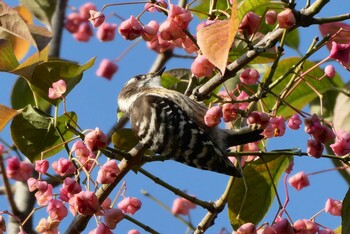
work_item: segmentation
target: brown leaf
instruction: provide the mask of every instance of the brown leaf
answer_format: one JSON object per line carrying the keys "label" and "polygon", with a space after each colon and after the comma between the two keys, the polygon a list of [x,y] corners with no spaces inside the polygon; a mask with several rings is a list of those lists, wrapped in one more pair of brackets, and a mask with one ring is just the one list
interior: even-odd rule
{"label": "brown leaf", "polygon": [[209,61],[213,64],[224,74],[227,64],[229,51],[234,40],[234,38],[238,30],[239,20],[237,10],[237,4],[235,0],[232,6],[232,11],[230,19],[217,21],[213,23],[203,27],[197,32],[197,42],[203,54],[207,57]]}
{"label": "brown leaf", "polygon": [[6,4],[2,1],[0,1],[0,30],[1,34],[0,37],[4,38],[4,32],[11,34],[14,37],[20,38],[23,40],[28,41],[32,45],[39,51],[40,51],[46,47],[50,41],[51,37],[51,33],[46,28],[38,26],[33,25],[28,19],[28,12],[24,12],[24,10],[19,10],[13,9]]}

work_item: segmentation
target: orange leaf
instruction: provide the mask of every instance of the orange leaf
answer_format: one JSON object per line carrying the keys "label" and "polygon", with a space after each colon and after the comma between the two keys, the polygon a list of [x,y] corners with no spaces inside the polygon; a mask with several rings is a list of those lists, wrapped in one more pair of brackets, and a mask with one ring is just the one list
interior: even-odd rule
{"label": "orange leaf", "polygon": [[[14,53],[16,56],[17,60],[21,60],[28,52],[30,48],[30,42],[18,37],[13,36],[15,35],[10,34],[8,39],[10,40],[13,47]],[[32,15],[27,8],[21,5],[22,6],[17,6],[13,8],[13,9],[17,11],[18,13],[28,25],[33,23],[33,17]]]}
{"label": "orange leaf", "polygon": [[228,55],[236,34],[238,30],[239,24],[239,20],[237,10],[237,4],[235,0],[232,6],[232,11],[230,19],[217,21],[209,25],[202,27],[197,33],[197,42],[203,54],[207,57],[209,61],[213,64],[224,74],[226,67],[228,59]]}
{"label": "orange leaf", "polygon": [[0,104],[0,133],[2,130],[8,122],[20,112],[21,111],[15,110],[6,106]]}

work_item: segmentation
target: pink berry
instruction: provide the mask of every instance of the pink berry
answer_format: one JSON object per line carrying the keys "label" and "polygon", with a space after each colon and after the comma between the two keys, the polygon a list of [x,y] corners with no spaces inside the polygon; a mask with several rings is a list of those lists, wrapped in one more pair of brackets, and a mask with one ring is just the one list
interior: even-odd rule
{"label": "pink berry", "polygon": [[260,21],[261,17],[256,14],[253,12],[248,12],[243,18],[241,23],[239,27],[239,32],[243,33],[245,32],[249,35],[250,35],[256,32],[258,28]]}
{"label": "pink berry", "polygon": [[81,14],[82,19],[86,21],[89,20],[90,16],[90,11],[97,11],[96,5],[91,2],[88,2],[86,3],[79,8],[80,16]]}
{"label": "pink berry", "polygon": [[33,165],[29,163],[25,162],[19,160],[18,157],[12,157],[7,159],[7,163],[6,172],[7,177],[18,181],[27,181],[31,176],[33,169]]}
{"label": "pink berry", "polygon": [[53,193],[53,188],[51,184],[49,184],[45,181],[37,181],[37,187],[38,191],[34,194],[36,198],[38,204],[42,206],[47,205],[50,200],[52,199]]}
{"label": "pink berry", "polygon": [[145,5],[144,9],[148,11],[153,13],[154,12],[157,10],[159,12],[161,12],[161,9],[153,5],[157,5],[162,7],[166,9],[168,7],[168,3],[167,5],[166,1],[162,0],[157,0],[155,3],[147,2]]}
{"label": "pink berry", "polygon": [[237,234],[255,234],[257,233],[255,225],[252,223],[246,223],[242,225],[237,229],[238,230],[234,233]]}
{"label": "pink berry", "polygon": [[88,133],[85,137],[84,141],[87,147],[90,151],[96,151],[101,148],[105,148],[107,145],[107,138],[105,134],[98,128],[94,128],[96,129]]}
{"label": "pink berry", "polygon": [[214,67],[215,68],[213,64],[209,62],[209,60],[203,55],[201,55],[199,54],[192,64],[191,69],[192,72],[195,76],[199,78],[204,76],[207,77],[211,77],[213,72]]}
{"label": "pink berry", "polygon": [[103,24],[105,20],[105,15],[101,12],[93,10],[90,10],[90,16],[89,20],[91,24],[92,24],[94,28],[96,28]]}
{"label": "pink berry", "polygon": [[295,25],[296,21],[296,20],[293,13],[291,9],[287,9],[281,12],[277,15],[277,20],[280,28],[284,28],[288,29]]}
{"label": "pink berry", "polygon": [[132,15],[131,15],[129,19],[126,20],[121,23],[118,29],[119,33],[127,40],[133,40],[140,36],[142,32],[143,28],[143,27],[139,21]]}
{"label": "pink berry", "polygon": [[341,216],[342,208],[342,202],[338,200],[336,200],[329,198],[326,203],[325,206],[325,212],[328,213],[329,213],[335,216]]}
{"label": "pink berry", "polygon": [[[182,45],[181,43],[183,49],[187,52],[185,53],[191,54],[198,51],[198,48],[196,44],[195,44],[187,35],[185,39],[182,39]],[[195,36],[194,37],[195,39]]]}
{"label": "pink berry", "polygon": [[334,141],[336,135],[335,134],[331,128],[325,125],[322,125],[320,129],[312,134],[315,140],[320,141],[322,143],[329,143],[333,141]]}
{"label": "pink berry", "polygon": [[342,156],[347,154],[350,153],[350,133],[342,130],[336,132],[336,141],[335,143],[330,145],[330,146],[335,154],[338,156]]}
{"label": "pink berry", "polygon": [[325,73],[329,78],[333,78],[335,75],[335,69],[333,65],[327,65],[324,70]]}
{"label": "pink berry", "polygon": [[106,226],[103,222],[100,222],[97,227],[98,228],[96,228],[89,232],[89,234],[113,234],[113,233],[110,229],[110,228]]}
{"label": "pink berry", "polygon": [[237,119],[238,115],[238,104],[228,103],[224,103],[222,107],[222,114],[224,122],[229,122],[234,120]]}
{"label": "pink berry", "polygon": [[288,121],[288,124],[287,124],[289,128],[295,130],[299,129],[301,124],[302,124],[302,121],[300,117],[296,112],[295,115],[294,113]]}
{"label": "pink berry", "polygon": [[265,17],[265,23],[269,25],[272,25],[276,23],[277,19],[277,12],[273,10],[270,10],[266,12]]}
{"label": "pink berry", "polygon": [[170,21],[174,23],[180,30],[185,29],[187,29],[188,26],[193,17],[191,13],[187,10],[186,9],[176,5],[172,4],[170,4],[170,8],[168,13],[168,17],[167,21]]}
{"label": "pink berry", "polygon": [[310,117],[311,118],[306,118],[304,119],[305,129],[304,129],[307,134],[312,134],[316,132],[321,130],[322,128],[322,126],[320,120],[316,114],[315,114]]}
{"label": "pink berry", "polygon": [[240,81],[245,84],[249,85],[256,84],[260,76],[259,72],[255,69],[246,68],[241,74],[240,77]]}
{"label": "pink berry", "polygon": [[107,59],[103,59],[100,64],[96,72],[96,75],[100,77],[103,77],[109,80],[111,80],[114,74],[118,71],[118,67],[117,64],[116,64],[111,61]]}
{"label": "pink berry", "polygon": [[310,138],[307,142],[307,151],[308,155],[312,156],[316,158],[320,158],[322,155],[324,148],[323,144],[321,142],[311,139]]}
{"label": "pink berry", "polygon": [[59,160],[52,163],[52,167],[57,174],[61,176],[65,176],[74,174],[76,171],[75,164],[74,166],[73,162],[68,159],[64,158],[60,158]]}
{"label": "pink berry", "polygon": [[80,25],[83,21],[80,14],[76,13],[70,13],[66,18],[64,27],[71,33],[76,33],[78,30]]}
{"label": "pink berry", "polygon": [[276,234],[295,234],[295,233],[292,226],[291,225],[288,221],[287,219],[283,219],[273,224],[272,227],[275,230]]}
{"label": "pink berry", "polygon": [[274,135],[275,137],[282,136],[284,135],[286,127],[285,125],[285,121],[282,116],[275,116],[277,117],[272,117],[270,118],[270,122],[274,131]]}
{"label": "pink berry", "polygon": [[253,111],[248,115],[247,122],[249,124],[258,124],[262,127],[260,128],[266,128],[269,124],[270,116],[267,114],[263,112]]}
{"label": "pink berry", "polygon": [[78,182],[77,182],[73,179],[69,177],[66,177],[64,181],[62,186],[60,189],[60,194],[59,198],[64,201],[68,202],[70,198],[74,196],[74,194],[76,194],[82,191],[82,188]]}
{"label": "pink berry", "polygon": [[[245,100],[249,98],[249,95],[244,91],[240,91],[239,95],[235,98],[240,101],[241,101]],[[249,104],[249,102],[239,102],[238,105],[240,110],[246,110]]]}
{"label": "pink berry", "polygon": [[68,211],[64,204],[61,200],[53,199],[51,199],[47,207],[47,211],[49,214],[50,218],[54,220],[61,221],[63,218],[67,216],[68,212]]}
{"label": "pink berry", "polygon": [[94,192],[88,191],[81,191],[69,199],[70,210],[73,215],[75,215],[78,213],[82,215],[92,215],[98,212],[99,210],[100,205],[99,204],[98,199]]}
{"label": "pink berry", "polygon": [[[44,218],[40,219],[40,220],[36,228],[34,229],[39,233],[59,233],[58,226],[60,222],[56,220],[54,220],[49,217],[48,219]],[[17,234],[28,234],[22,231],[21,231]]]}
{"label": "pink berry", "polygon": [[122,210],[125,213],[131,214],[132,215],[141,208],[142,204],[142,202],[138,199],[134,197],[127,197],[122,200],[122,201],[118,203],[118,208]]}
{"label": "pink berry", "polygon": [[112,159],[112,160],[107,161],[101,168],[98,173],[96,181],[99,183],[104,184],[111,184],[115,179],[119,173],[120,171],[118,166],[116,160]]}
{"label": "pink berry", "polygon": [[276,234],[275,230],[270,226],[268,225],[264,225],[263,228],[259,229],[257,232],[257,234]]}
{"label": "pink berry", "polygon": [[131,229],[133,230],[129,230],[127,234],[140,234],[140,231],[139,231],[135,229]]}
{"label": "pink berry", "polygon": [[157,53],[161,53],[166,51],[171,50],[174,48],[174,43],[170,41],[164,40],[161,38],[159,34],[152,39],[149,41],[147,41],[147,46],[148,48],[153,50],[157,52]]}
{"label": "pink berry", "polygon": [[185,198],[179,197],[174,200],[172,207],[172,213],[175,214],[188,215],[190,210],[190,209],[194,209],[197,206]]}
{"label": "pink berry", "polygon": [[96,36],[100,41],[105,42],[114,40],[115,36],[116,28],[117,30],[117,25],[115,24],[103,23],[98,29]]}
{"label": "pink berry", "polygon": [[46,173],[49,167],[49,162],[46,160],[39,160],[35,161],[35,171],[39,172],[43,174],[47,174]]}
{"label": "pink berry", "polygon": [[310,184],[308,177],[304,172],[300,172],[290,177],[288,181],[290,185],[299,191],[305,187],[309,186]]}
{"label": "pink berry", "polygon": [[84,42],[88,42],[93,35],[93,32],[90,26],[90,24],[86,23],[81,23],[79,26],[78,30],[74,33],[73,32],[73,36],[77,41]]}
{"label": "pink berry", "polygon": [[296,233],[301,233],[316,234],[318,232],[319,228],[319,226],[315,223],[314,222],[309,220],[304,219],[302,220],[297,220],[294,224],[293,226]]}
{"label": "pink berry", "polygon": [[49,98],[52,99],[57,99],[61,97],[66,91],[66,84],[64,80],[60,79],[52,84],[52,88],[49,88],[48,95]]}
{"label": "pink berry", "polygon": [[150,41],[154,38],[158,36],[157,35],[159,29],[159,25],[157,21],[153,20],[146,25],[144,27],[141,35],[145,41]]}
{"label": "pink berry", "polygon": [[205,124],[209,127],[214,127],[218,125],[221,121],[222,114],[222,110],[220,106],[215,106],[208,109],[204,118]]}
{"label": "pink berry", "polygon": [[116,208],[112,208],[105,211],[103,217],[104,215],[104,219],[106,226],[112,229],[116,228],[117,223],[124,219],[125,215],[121,209]]}
{"label": "pink berry", "polygon": [[342,44],[332,41],[332,45],[329,57],[334,59],[341,63],[344,66],[346,66],[349,61],[350,47],[350,43],[346,44]]}

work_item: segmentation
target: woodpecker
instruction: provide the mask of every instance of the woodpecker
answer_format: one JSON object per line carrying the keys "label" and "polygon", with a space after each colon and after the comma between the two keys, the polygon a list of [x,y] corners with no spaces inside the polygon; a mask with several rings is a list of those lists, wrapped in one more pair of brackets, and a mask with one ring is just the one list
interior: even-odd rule
{"label": "woodpecker", "polygon": [[128,81],[122,89],[118,97],[118,109],[126,114],[130,119],[132,129],[142,145],[158,154],[165,157],[196,168],[212,171],[232,176],[241,177],[241,173],[228,158],[226,154],[228,147],[258,141],[264,137],[259,134],[263,131],[255,127],[247,127],[234,131],[226,129],[221,129],[217,127],[208,127],[204,122],[204,117],[207,110],[206,106],[198,102],[179,92],[162,87],[160,83],[161,74],[165,71],[165,67],[158,71],[159,72],[135,76]]}

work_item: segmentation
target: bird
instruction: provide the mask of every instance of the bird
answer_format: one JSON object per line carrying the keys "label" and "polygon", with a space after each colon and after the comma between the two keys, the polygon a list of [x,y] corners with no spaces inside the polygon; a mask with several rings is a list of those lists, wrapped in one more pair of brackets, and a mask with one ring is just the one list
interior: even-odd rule
{"label": "bird", "polygon": [[124,113],[130,120],[131,128],[141,144],[145,147],[166,158],[174,160],[192,167],[237,177],[241,177],[242,174],[229,159],[227,155],[227,151],[229,147],[244,144],[261,140],[263,136],[259,134],[264,131],[257,126],[249,126],[236,130],[224,129],[217,127],[208,127],[203,120],[207,110],[206,106],[175,90],[168,89],[161,86],[161,76],[165,70],[165,67],[156,72],[140,75],[136,75],[127,82],[121,90],[118,96],[118,109]]}

